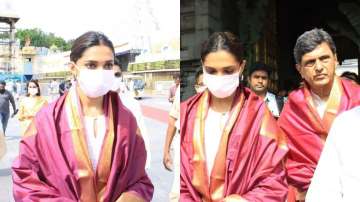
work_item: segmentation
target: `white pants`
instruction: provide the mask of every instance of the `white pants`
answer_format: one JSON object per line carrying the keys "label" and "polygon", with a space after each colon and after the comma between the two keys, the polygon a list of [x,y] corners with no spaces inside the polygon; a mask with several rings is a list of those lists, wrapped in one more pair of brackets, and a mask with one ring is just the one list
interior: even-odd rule
{"label": "white pants", "polygon": [[171,202],[178,202],[180,197],[180,136],[178,132],[174,136],[172,144],[173,156],[173,169],[174,175],[172,187],[171,191],[169,195],[170,199]]}

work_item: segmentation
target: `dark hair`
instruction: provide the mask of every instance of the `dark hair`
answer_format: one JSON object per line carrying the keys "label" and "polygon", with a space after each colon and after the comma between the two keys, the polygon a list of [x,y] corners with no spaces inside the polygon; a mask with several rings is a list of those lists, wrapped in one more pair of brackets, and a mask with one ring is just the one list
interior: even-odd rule
{"label": "dark hair", "polygon": [[357,74],[353,72],[346,71],[342,73],[341,76],[341,77],[351,80],[355,81],[358,85],[359,83],[359,78]]}
{"label": "dark hair", "polygon": [[195,76],[195,85],[197,83],[199,78],[203,73],[203,69],[201,68],[200,68],[196,71]]}
{"label": "dark hair", "polygon": [[252,72],[259,71],[265,71],[268,75],[269,77],[271,73],[271,68],[267,65],[265,63],[257,62],[249,69],[249,77],[252,77],[250,76],[254,73]]}
{"label": "dark hair", "polygon": [[119,60],[115,57],[114,58],[114,65],[116,65],[120,67],[121,67]]}
{"label": "dark hair", "polygon": [[336,47],[331,36],[325,31],[322,29],[314,28],[313,30],[307,31],[300,36],[297,40],[294,49],[294,57],[297,64],[300,64],[303,55],[314,50],[317,46],[324,42],[328,44],[333,54],[336,54]]}
{"label": "dark hair", "polygon": [[237,36],[229,32],[215,32],[202,44],[201,55],[201,60],[204,61],[206,57],[209,53],[215,52],[220,50],[224,50],[234,55],[237,60],[241,63],[243,59],[243,48],[242,44]]}
{"label": "dark hair", "polygon": [[0,84],[1,84],[5,86],[6,86],[6,82],[2,80],[1,79]]}
{"label": "dark hair", "polygon": [[28,91],[30,82],[31,83],[33,83],[37,86],[38,90],[38,94],[37,92],[36,96],[40,96],[41,95],[40,88],[38,81],[39,80],[33,79],[28,82],[27,83],[26,88],[26,92],[27,92],[26,96],[30,96],[30,95]]}
{"label": "dark hair", "polygon": [[70,56],[70,60],[73,62],[77,62],[78,59],[82,57],[83,52],[88,48],[99,45],[104,45],[108,47],[112,50],[113,53],[115,53],[114,47],[111,41],[102,33],[93,31],[90,31],[85,33],[76,39],[73,43],[71,50]]}

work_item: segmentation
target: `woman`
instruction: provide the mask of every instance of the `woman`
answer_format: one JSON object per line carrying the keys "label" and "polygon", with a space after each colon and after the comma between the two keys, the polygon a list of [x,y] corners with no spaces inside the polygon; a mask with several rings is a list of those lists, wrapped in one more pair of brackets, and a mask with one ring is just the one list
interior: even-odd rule
{"label": "woman", "polygon": [[181,180],[180,201],[188,202],[213,201],[285,201],[287,192],[287,186],[285,178],[285,173],[282,162],[287,152],[287,148],[274,119],[262,100],[248,89],[239,85],[239,78],[245,68],[245,61],[242,54],[242,46],[237,37],[227,32],[219,32],[212,35],[203,45],[201,55],[204,83],[208,88],[203,92],[198,94],[181,104],[180,120],[181,150]]}
{"label": "woman", "polygon": [[14,196],[16,201],[83,201],[89,202],[150,201],[153,193],[153,186],[145,171],[146,153],[143,140],[138,130],[134,116],[124,107],[116,93],[110,92],[114,79],[113,67],[114,59],[114,48],[111,41],[103,34],[96,32],[87,32],[75,40],[71,49],[69,66],[77,81],[70,90],[57,100],[41,110],[35,117],[35,121],[30,126],[20,144],[20,154],[13,166]]}
{"label": "woman", "polygon": [[27,89],[26,97],[23,98],[20,102],[19,107],[18,118],[20,122],[21,129],[21,133],[23,136],[26,130],[29,126],[37,112],[45,105],[47,105],[47,100],[43,97],[41,96],[40,87],[37,80],[30,80],[27,84],[26,90]]}

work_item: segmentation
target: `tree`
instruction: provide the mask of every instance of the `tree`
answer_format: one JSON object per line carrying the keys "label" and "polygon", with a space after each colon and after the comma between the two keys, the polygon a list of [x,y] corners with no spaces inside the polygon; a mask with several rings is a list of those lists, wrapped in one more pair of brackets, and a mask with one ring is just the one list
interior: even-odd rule
{"label": "tree", "polygon": [[53,33],[46,33],[41,30],[37,28],[33,28],[35,29],[18,29],[15,35],[17,37],[16,38],[20,39],[20,44],[22,48],[24,46],[26,37],[30,37],[32,46],[39,47],[45,47],[49,48],[54,45],[60,49],[58,50],[65,51],[70,50],[71,46],[71,43],[64,40],[63,38],[55,36]]}

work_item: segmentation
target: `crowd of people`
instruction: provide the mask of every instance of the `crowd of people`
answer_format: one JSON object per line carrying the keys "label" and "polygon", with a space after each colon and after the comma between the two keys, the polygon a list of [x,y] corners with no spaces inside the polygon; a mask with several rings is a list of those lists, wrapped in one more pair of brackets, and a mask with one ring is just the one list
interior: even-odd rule
{"label": "crowd of people", "polygon": [[[272,70],[268,65],[258,62],[250,66],[247,77],[242,77],[246,64],[241,43],[235,35],[227,32],[214,33],[202,46],[201,53],[202,67],[196,72],[194,88],[197,94],[181,103],[180,116],[170,113],[167,136],[164,148],[164,166],[169,170],[171,164],[174,171],[174,187],[181,187],[176,193],[178,197],[171,196],[172,201],[308,201],[357,201],[357,188],[360,184],[359,176],[356,172],[360,165],[359,161],[354,160],[358,129],[356,123],[360,121],[360,88],[358,75],[351,72],[345,72],[340,76],[335,76],[335,69],[338,64],[336,47],[330,35],[324,30],[315,28],[302,34],[297,40],[294,49],[296,68],[302,78],[299,87],[289,92],[282,90],[275,94],[269,91],[269,78]],[[169,146],[172,140],[175,148],[180,144],[180,159],[175,156],[173,161],[169,154]],[[241,78],[246,78],[246,82],[241,82]],[[176,142],[177,137],[181,139],[180,143]],[[174,94],[172,89],[169,97]],[[241,83],[247,83],[246,87]]]}
{"label": "crowd of people", "polygon": [[[360,185],[358,170],[360,164],[354,156],[356,152],[360,117],[360,88],[358,75],[347,71],[340,76],[334,75],[338,63],[335,43],[326,31],[315,28],[300,35],[294,47],[295,66],[302,78],[302,86],[289,92],[280,91],[276,94],[269,91],[269,80],[272,70],[267,64],[258,62],[248,67],[242,44],[237,36],[228,32],[215,32],[203,43],[200,54],[202,67],[197,70],[194,81],[195,95],[180,103],[180,75],[174,75],[174,84],[169,90],[168,100],[171,104],[163,152],[163,166],[174,174],[169,200],[190,202],[207,201],[289,201],[357,201],[357,189]],[[42,94],[38,80],[27,81],[25,94],[17,108],[12,93],[6,89],[6,82],[0,82],[0,117],[4,138],[10,113],[10,103],[20,122],[22,137],[19,154],[12,167],[14,197],[16,201],[117,201],[132,202],[151,201],[155,189],[146,172],[150,165],[151,158],[149,136],[139,104],[133,97],[125,83],[120,64],[115,57],[113,44],[104,34],[97,32],[88,32],[76,38],[71,49],[69,66],[72,76],[59,83],[55,79],[49,84],[48,92],[57,98],[50,104]],[[4,154],[6,146],[0,138],[0,157]],[[248,74],[243,77],[245,68],[250,68]],[[246,79],[247,86],[243,85],[241,78]]]}

